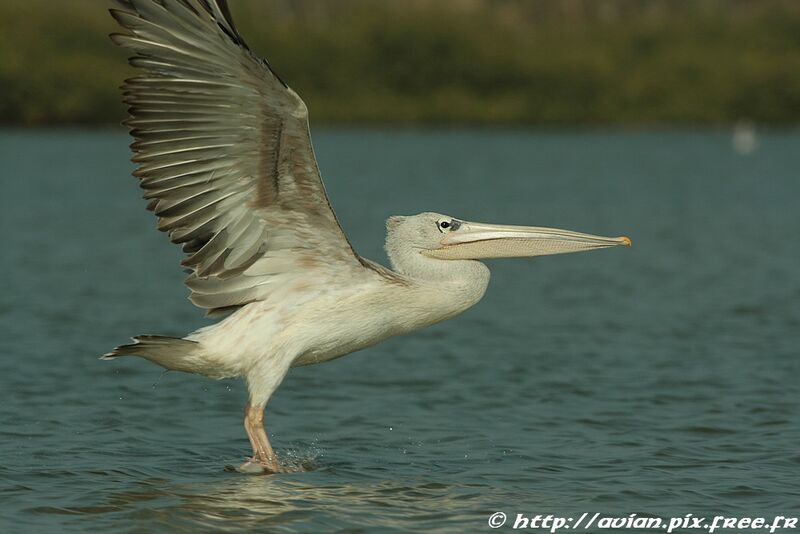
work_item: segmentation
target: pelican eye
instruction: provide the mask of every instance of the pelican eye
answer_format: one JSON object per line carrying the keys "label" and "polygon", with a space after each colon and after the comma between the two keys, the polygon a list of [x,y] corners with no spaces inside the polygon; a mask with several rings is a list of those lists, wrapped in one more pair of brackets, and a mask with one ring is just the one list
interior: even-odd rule
{"label": "pelican eye", "polygon": [[439,221],[437,224],[437,228],[441,231],[445,230],[454,231],[458,230],[462,223],[458,219],[454,219],[447,221]]}

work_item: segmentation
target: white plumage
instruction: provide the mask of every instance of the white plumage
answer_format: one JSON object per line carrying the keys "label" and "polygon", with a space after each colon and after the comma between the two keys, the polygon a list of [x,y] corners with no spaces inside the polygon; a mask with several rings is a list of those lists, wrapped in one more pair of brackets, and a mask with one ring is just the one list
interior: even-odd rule
{"label": "white plumage", "polygon": [[122,90],[131,115],[126,122],[136,140],[132,145],[137,176],[162,231],[184,248],[191,302],[213,313],[230,313],[223,321],[180,338],[141,336],[103,356],[137,355],[169,368],[218,378],[243,376],[247,381],[250,399],[245,413],[245,427],[253,447],[253,456],[240,470],[273,473],[282,470],[263,427],[263,408],[291,367],[323,362],[457,315],[479,301],[488,286],[489,272],[479,258],[544,255],[630,244],[629,238],[606,238],[562,230],[472,223],[433,213],[388,219],[386,248],[392,271],[357,255],[342,232],[324,190],[312,148],[305,104],[271,69],[268,63],[254,56],[236,30],[224,0],[118,0],[123,9],[110,11],[125,31],[111,36],[114,42],[132,51],[131,64],[145,72],[126,82]]}

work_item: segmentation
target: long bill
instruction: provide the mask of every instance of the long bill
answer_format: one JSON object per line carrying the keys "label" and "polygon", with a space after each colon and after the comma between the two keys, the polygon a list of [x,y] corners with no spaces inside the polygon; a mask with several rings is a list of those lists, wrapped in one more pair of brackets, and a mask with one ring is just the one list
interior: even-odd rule
{"label": "long bill", "polygon": [[442,259],[478,259],[539,256],[577,252],[619,246],[631,246],[631,241],[627,236],[613,237],[605,237],[554,228],[498,225],[470,222],[463,222],[458,228],[444,235],[439,248],[423,251],[426,256]]}

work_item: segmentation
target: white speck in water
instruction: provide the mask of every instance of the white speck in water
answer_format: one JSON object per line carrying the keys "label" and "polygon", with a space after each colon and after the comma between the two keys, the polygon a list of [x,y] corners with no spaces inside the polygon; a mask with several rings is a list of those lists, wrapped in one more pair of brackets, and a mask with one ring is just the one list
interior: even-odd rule
{"label": "white speck in water", "polygon": [[391,431],[393,430],[393,427],[390,427],[388,428],[390,432]]}
{"label": "white speck in water", "polygon": [[751,121],[745,120],[740,120],[734,127],[732,141],[733,147],[736,152],[743,155],[750,155],[758,149],[759,141],[756,132],[755,125]]}

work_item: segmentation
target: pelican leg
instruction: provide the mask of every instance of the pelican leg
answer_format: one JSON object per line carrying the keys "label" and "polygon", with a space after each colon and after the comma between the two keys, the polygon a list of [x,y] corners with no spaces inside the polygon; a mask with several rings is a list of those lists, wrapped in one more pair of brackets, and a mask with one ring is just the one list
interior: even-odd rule
{"label": "pelican leg", "polygon": [[242,472],[255,473],[259,473],[263,472],[274,473],[282,472],[283,470],[274,451],[271,446],[263,424],[264,414],[264,405],[254,405],[248,402],[245,408],[244,426],[253,448],[253,457],[240,466],[238,470]]}

